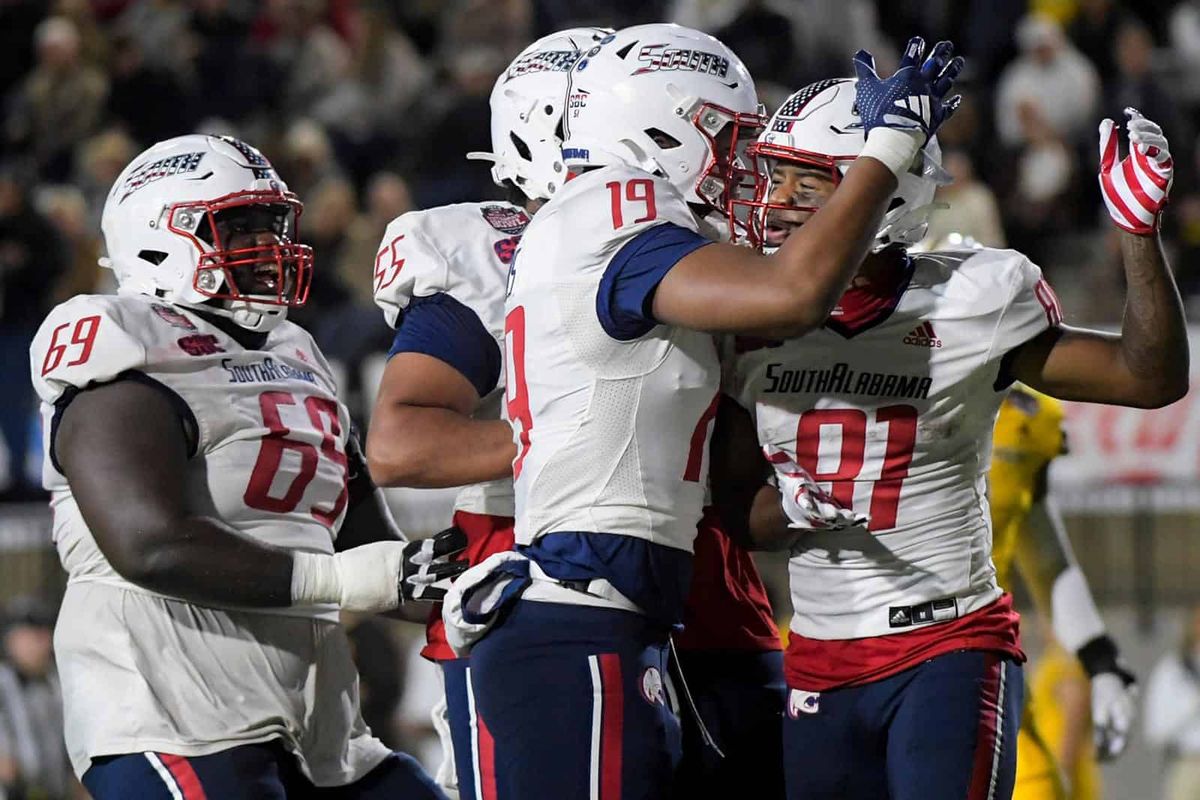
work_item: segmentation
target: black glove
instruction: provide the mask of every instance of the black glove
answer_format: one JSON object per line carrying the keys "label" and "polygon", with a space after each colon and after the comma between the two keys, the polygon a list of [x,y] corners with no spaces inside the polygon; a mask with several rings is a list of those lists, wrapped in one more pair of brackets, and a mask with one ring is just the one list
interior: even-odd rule
{"label": "black glove", "polygon": [[439,602],[443,599],[452,581],[470,566],[465,560],[453,560],[453,557],[464,551],[469,543],[465,533],[456,527],[450,527],[428,538],[410,542],[404,547],[402,567],[399,578],[400,602],[413,601]]}

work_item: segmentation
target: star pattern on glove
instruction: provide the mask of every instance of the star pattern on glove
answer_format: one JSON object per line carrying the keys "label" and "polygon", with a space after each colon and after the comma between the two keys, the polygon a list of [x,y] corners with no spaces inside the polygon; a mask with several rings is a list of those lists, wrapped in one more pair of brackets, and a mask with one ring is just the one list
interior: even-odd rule
{"label": "star pattern on glove", "polygon": [[921,37],[913,37],[908,43],[896,73],[885,79],[878,75],[872,53],[861,49],[854,57],[854,66],[858,80],[856,86],[856,106],[866,131],[879,127],[918,131],[926,142],[960,105],[962,96],[946,97],[965,64],[961,57],[953,57],[953,45],[947,41],[938,42],[924,62],[925,42]]}

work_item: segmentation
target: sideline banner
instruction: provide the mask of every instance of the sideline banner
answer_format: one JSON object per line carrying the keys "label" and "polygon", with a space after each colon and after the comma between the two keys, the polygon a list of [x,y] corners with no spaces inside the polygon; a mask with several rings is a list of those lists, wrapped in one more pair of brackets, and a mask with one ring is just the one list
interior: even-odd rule
{"label": "sideline banner", "polygon": [[1143,410],[1079,403],[1066,403],[1069,453],[1056,460],[1051,472],[1053,487],[1069,491],[1113,486],[1191,488],[1200,483],[1200,326],[1189,329],[1191,357],[1191,389],[1183,399],[1163,409]]}

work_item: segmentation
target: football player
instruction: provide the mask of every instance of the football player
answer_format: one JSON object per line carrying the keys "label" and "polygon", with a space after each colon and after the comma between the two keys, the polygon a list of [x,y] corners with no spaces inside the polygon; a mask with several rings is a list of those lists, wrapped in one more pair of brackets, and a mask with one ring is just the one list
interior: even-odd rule
{"label": "football player", "polygon": [[[460,490],[453,522],[471,541],[463,557],[472,564],[513,546],[511,463],[517,452],[502,407],[504,377],[499,368],[507,268],[525,224],[567,179],[561,152],[561,121],[567,99],[567,74],[574,62],[612,30],[588,28],[563,31],[543,38],[523,51],[497,80],[491,98],[493,153],[470,155],[493,161],[492,178],[511,195],[512,202],[458,204],[406,214],[394,221],[385,234],[376,264],[376,299],[397,332],[371,420],[366,449],[373,479],[382,486],[455,487],[466,477],[479,481]],[[779,638],[762,581],[749,554],[729,541],[714,514],[706,513],[695,540],[696,564],[683,630],[676,643],[694,710],[705,719],[703,733],[690,712],[685,714],[679,791],[686,794],[699,787],[720,793],[723,786],[744,786],[747,774],[783,789],[778,717],[784,692]],[[477,798],[471,730],[479,724],[468,695],[469,658],[456,658],[446,641],[439,608],[430,619],[425,656],[440,663],[445,681],[450,742],[438,782],[457,789],[462,798]]]}
{"label": "football player", "polygon": [[[933,139],[905,176],[877,235],[877,243],[825,325],[803,337],[743,352],[735,368],[735,392],[752,415],[739,423],[754,429],[776,470],[778,491],[747,470],[744,479],[713,480],[732,527],[791,547],[790,574],[794,613],[784,666],[790,690],[783,737],[788,793],[793,798],[1006,798],[1012,795],[1023,684],[1017,614],[996,580],[985,486],[991,431],[1005,391],[1014,379],[1058,397],[1143,407],[1172,403],[1186,391],[1188,350],[1180,301],[1156,235],[1172,172],[1167,145],[1156,125],[1133,114],[1129,123],[1132,152],[1119,164],[1113,122],[1102,125],[1101,183],[1110,211],[1120,226],[1129,291],[1123,331],[1116,336],[1064,326],[1057,299],[1035,265],[1015,251],[988,249],[908,254],[904,246],[921,238],[939,175]],[[753,233],[770,246],[784,245],[820,217],[862,150],[856,135],[864,83],[877,80],[867,63],[857,63],[858,80],[826,80],[797,92],[776,113],[755,150],[770,166],[769,192],[757,210]],[[828,502],[850,509],[854,518],[823,529],[808,522],[807,509]],[[1110,649],[1101,655],[1106,671],[1119,679]]]}
{"label": "football player", "polygon": [[[1059,718],[1057,698],[1032,691],[1040,675],[1045,683],[1055,671],[1070,681],[1070,668],[1063,655],[1044,656],[1031,680],[1018,737],[1018,756],[1014,799],[1019,800],[1064,800],[1069,796],[1082,798],[1098,772],[1095,759],[1112,760],[1124,751],[1136,711],[1134,676],[1122,665],[1117,646],[1108,635],[1085,578],[1076,562],[1059,515],[1047,493],[1047,473],[1051,461],[1066,450],[1062,404],[1057,400],[1018,383],[1004,397],[994,429],[992,457],[988,480],[993,536],[993,557],[999,586],[1009,588],[1014,562],[1039,607],[1049,614],[1055,639],[1077,658],[1090,680],[1094,748],[1084,747],[1075,763],[1058,765],[1050,729],[1062,730],[1068,722]],[[1064,777],[1072,782],[1070,793],[1063,782]]]}
{"label": "football player", "polygon": [[692,552],[707,480],[707,446],[720,376],[713,332],[799,334],[821,324],[869,244],[900,175],[956,102],[944,99],[962,65],[943,42],[925,60],[923,41],[912,40],[898,73],[859,96],[866,152],[822,214],[774,257],[713,240],[701,232],[704,215],[729,208],[732,188],[749,174],[740,154],[762,125],[753,82],[738,57],[710,36],[677,25],[636,26],[606,37],[574,65],[570,77],[562,154],[573,176],[530,222],[510,269],[505,321],[506,409],[518,449],[513,464],[517,552],[495,554],[460,578],[443,611],[452,641],[460,650],[473,646],[471,685],[480,718],[479,756],[501,797],[666,797],[679,747],[679,723],[668,707],[664,675],[668,632],[680,622],[690,583]]}
{"label": "football player", "polygon": [[[468,537],[463,559],[471,565],[513,546],[512,431],[504,417],[501,347],[504,341],[504,297],[508,267],[530,217],[567,180],[560,145],[568,72],[578,58],[612,30],[580,27],[545,36],[522,51],[498,78],[490,99],[493,153],[470,155],[493,161],[492,178],[509,194],[511,202],[462,203],[406,213],[388,225],[375,264],[374,296],[389,324],[397,329],[371,418],[366,449],[371,475],[378,485],[425,488],[462,486],[456,497],[453,525]],[[462,800],[480,798],[471,744],[477,724],[469,691],[469,658],[457,658],[446,641],[440,606],[429,616],[424,656],[441,665],[447,704],[437,707],[435,726],[449,733],[438,783],[457,790]]]}
{"label": "football player", "polygon": [[233,138],[191,135],[160,142],[135,158],[116,179],[101,215],[107,259],[120,287],[117,296],[79,295],[53,309],[38,332],[30,353],[33,382],[41,399],[54,539],[69,579],[54,639],[64,698],[66,740],[75,770],[94,798],[309,797],[314,787],[339,787],[346,798],[445,797],[411,757],[391,752],[369,733],[359,713],[357,675],[338,611],[385,611],[437,593],[460,567],[434,560],[462,546],[455,535],[407,545],[372,487],[328,365],[308,333],[286,320],[287,309],[304,303],[312,271],[312,250],[295,242],[301,204],[258,150]]}

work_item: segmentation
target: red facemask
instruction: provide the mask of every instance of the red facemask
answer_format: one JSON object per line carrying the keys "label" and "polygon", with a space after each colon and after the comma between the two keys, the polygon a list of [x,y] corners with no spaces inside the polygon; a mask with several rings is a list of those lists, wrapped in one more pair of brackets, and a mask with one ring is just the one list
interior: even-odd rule
{"label": "red facemask", "polygon": [[[250,191],[233,194],[212,201],[178,203],[169,208],[168,229],[193,241],[200,252],[193,281],[193,288],[204,296],[215,299],[248,301],[261,304],[294,307],[305,305],[310,287],[314,255],[311,246],[295,243],[296,224],[304,207],[293,193],[279,191]],[[239,237],[238,224],[248,225],[247,234],[269,233],[274,241],[233,247],[233,240]],[[198,225],[193,215],[204,215]]]}

